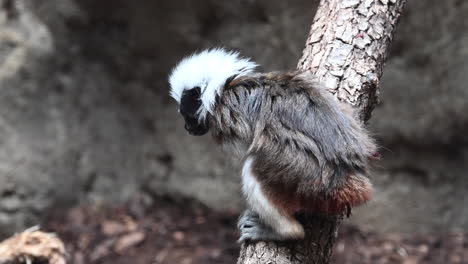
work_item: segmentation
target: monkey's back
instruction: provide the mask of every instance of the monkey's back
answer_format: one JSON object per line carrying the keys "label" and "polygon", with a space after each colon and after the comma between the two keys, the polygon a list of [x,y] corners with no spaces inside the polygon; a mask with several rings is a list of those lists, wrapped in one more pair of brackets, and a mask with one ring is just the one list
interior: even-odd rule
{"label": "monkey's back", "polygon": [[368,179],[368,159],[376,149],[375,144],[355,117],[351,108],[337,101],[314,81],[310,75],[297,72],[275,73],[260,74],[228,80],[220,96],[216,97],[215,113],[211,119],[214,135],[218,142],[226,144],[242,144],[246,146],[245,157],[253,157],[252,170],[266,195],[289,211],[295,211],[303,209],[333,214],[346,211],[352,206],[361,204],[369,200],[371,195],[371,186]]}

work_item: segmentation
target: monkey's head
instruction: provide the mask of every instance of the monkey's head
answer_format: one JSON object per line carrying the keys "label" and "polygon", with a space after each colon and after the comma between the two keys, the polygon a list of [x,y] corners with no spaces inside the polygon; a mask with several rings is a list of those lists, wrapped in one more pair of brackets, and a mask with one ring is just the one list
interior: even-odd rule
{"label": "monkey's head", "polygon": [[183,59],[174,69],[169,77],[169,81],[171,89],[170,94],[179,104],[179,111],[185,120],[185,127],[188,132],[193,135],[202,135],[208,132],[209,128],[209,115],[213,113],[216,96],[221,95],[222,90],[227,81],[237,76],[242,76],[253,72],[257,65],[248,59],[241,58],[237,52],[230,52],[220,48],[216,48],[203,51],[192,55]]}

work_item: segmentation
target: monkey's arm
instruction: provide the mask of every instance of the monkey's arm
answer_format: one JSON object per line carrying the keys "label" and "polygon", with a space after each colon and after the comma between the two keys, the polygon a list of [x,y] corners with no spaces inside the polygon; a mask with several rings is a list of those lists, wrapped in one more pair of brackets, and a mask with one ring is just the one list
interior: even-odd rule
{"label": "monkey's arm", "polygon": [[256,123],[253,140],[248,153],[256,157],[256,165],[254,169],[268,185],[282,184],[296,190],[298,195],[317,194],[328,194],[345,184],[347,178],[352,174],[367,174],[369,158],[375,150],[374,143],[360,123],[354,118],[352,110],[336,100],[323,89],[315,87],[313,83],[296,76],[292,80],[282,83],[282,87],[273,86],[265,91],[262,102],[260,117]]}

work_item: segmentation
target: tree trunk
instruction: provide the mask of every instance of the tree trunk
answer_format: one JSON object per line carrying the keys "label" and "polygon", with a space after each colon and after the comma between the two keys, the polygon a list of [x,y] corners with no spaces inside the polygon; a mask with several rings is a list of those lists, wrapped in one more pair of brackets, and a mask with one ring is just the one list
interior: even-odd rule
{"label": "tree trunk", "polygon": [[[317,10],[306,44],[303,55],[298,64],[298,69],[311,71],[327,89],[339,99],[352,105],[357,109],[360,119],[364,122],[369,119],[372,111],[378,101],[379,87],[379,82],[389,46],[392,40],[396,25],[406,0],[322,0]],[[238,264],[260,264],[265,263],[286,264],[313,263],[322,264],[329,263],[338,228],[342,217],[325,217],[311,214],[300,219],[306,230],[306,239],[300,241],[286,242],[258,242],[254,243],[246,242],[242,246]]]}

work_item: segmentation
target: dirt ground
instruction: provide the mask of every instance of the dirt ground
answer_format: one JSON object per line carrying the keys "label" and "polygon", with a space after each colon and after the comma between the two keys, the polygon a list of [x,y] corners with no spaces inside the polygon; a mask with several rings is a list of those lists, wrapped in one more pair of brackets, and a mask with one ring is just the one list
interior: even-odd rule
{"label": "dirt ground", "polygon": [[[145,264],[149,263],[156,264],[212,264],[235,263],[239,250],[239,245],[235,242],[238,236],[235,226],[237,215],[230,212],[218,213],[190,200],[177,200],[161,197],[153,200],[150,206],[145,206],[145,200],[137,198],[125,205],[115,209],[104,209],[97,207],[78,207],[64,212],[59,210],[51,214],[42,229],[52,232],[56,232],[65,243],[68,254],[69,263],[78,264],[94,263],[99,264]],[[364,264],[396,263],[409,264],[431,264],[468,263],[468,232],[458,231],[438,235],[422,234],[417,235],[391,234],[382,235],[358,229],[345,224],[341,229],[334,253],[334,263],[341,264],[355,263]]]}

